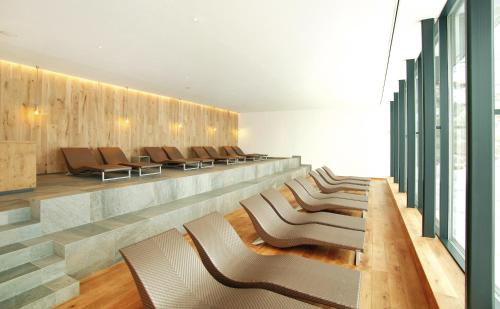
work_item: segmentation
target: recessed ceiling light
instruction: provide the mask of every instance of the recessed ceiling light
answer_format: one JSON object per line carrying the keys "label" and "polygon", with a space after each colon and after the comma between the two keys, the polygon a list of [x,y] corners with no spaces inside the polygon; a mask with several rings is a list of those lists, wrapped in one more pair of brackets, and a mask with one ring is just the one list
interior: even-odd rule
{"label": "recessed ceiling light", "polygon": [[193,22],[198,23],[199,21],[200,20],[196,17],[194,17],[193,20]]}
{"label": "recessed ceiling light", "polygon": [[102,49],[103,48],[102,45],[98,45],[98,49]]}

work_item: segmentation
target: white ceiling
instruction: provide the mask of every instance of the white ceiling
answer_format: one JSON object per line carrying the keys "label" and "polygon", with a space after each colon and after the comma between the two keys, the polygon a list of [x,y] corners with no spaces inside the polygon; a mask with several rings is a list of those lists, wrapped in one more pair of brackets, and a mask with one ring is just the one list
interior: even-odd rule
{"label": "white ceiling", "polygon": [[[324,108],[331,108],[346,104],[361,106],[380,102],[396,0],[254,0],[250,1],[236,0],[105,0],[1,0],[0,5],[0,58],[77,76],[230,109],[238,112]],[[383,103],[390,101],[394,91],[398,91],[398,80],[405,78],[405,59],[416,58],[420,50],[420,20],[438,16],[446,0],[401,0],[386,84],[383,94]]]}
{"label": "white ceiling", "polygon": [[[1,0],[0,5],[0,58],[86,78],[226,108],[240,112],[331,107],[346,104],[379,104],[396,0],[375,1],[371,0],[219,0],[215,1],[191,0],[78,0]],[[416,3],[431,2],[435,0],[407,0]]]}
{"label": "white ceiling", "polygon": [[400,0],[400,4],[394,37],[388,72],[386,85],[383,96],[382,103],[389,103],[394,97],[394,92],[398,92],[398,81],[402,79],[406,79],[406,59],[416,59],[419,55],[421,51],[421,25],[420,21],[429,18],[438,18],[447,0]]}

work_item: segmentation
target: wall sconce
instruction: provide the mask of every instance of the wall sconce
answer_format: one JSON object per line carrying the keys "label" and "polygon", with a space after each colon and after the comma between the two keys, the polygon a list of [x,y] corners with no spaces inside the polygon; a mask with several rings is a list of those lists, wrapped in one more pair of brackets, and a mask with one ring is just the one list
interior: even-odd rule
{"label": "wall sconce", "polygon": [[35,91],[35,100],[34,115],[39,117],[40,113],[38,101],[39,99],[39,85],[38,87],[39,81],[39,67],[40,66],[36,65],[36,72]]}
{"label": "wall sconce", "polygon": [[129,120],[128,116],[125,120],[125,123],[128,124],[129,124]]}
{"label": "wall sconce", "polygon": [[38,105],[36,105],[34,111],[34,115],[36,116],[40,115],[40,111],[39,110]]}
{"label": "wall sconce", "polygon": [[177,126],[178,129],[182,129],[183,126],[182,123],[178,123]]}
{"label": "wall sconce", "polygon": [[214,133],[218,130],[216,129],[218,128],[214,127],[212,129]]}

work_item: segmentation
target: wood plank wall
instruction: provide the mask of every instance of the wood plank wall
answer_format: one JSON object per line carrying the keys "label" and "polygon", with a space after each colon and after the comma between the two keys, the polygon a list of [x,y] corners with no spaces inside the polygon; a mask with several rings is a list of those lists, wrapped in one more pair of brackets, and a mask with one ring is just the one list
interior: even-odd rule
{"label": "wood plank wall", "polygon": [[[59,147],[72,146],[95,147],[104,146],[119,146],[129,156],[140,154],[143,146],[157,146],[170,145],[177,146],[186,155],[191,155],[189,146],[206,145],[220,146],[237,144],[238,113],[177,99],[124,88],[43,70],[38,71],[38,83],[36,68],[0,60],[0,140],[25,141],[35,141],[37,146],[37,174],[61,172],[66,170]],[[34,114],[38,102],[40,115]]]}

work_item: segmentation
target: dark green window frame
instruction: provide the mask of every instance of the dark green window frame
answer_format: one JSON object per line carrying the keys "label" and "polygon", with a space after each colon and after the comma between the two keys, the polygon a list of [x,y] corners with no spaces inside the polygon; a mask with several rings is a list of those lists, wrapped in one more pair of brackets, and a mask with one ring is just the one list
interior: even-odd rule
{"label": "dark green window frame", "polygon": [[406,70],[407,80],[406,87],[407,91],[406,95],[407,101],[407,134],[408,138],[407,153],[407,207],[415,207],[415,183],[416,175],[415,162],[416,158],[415,154],[416,148],[416,141],[415,137],[416,131],[415,120],[415,62],[412,58],[406,61]]}

